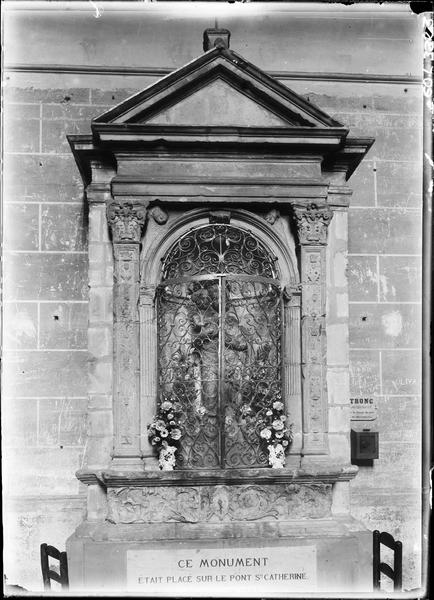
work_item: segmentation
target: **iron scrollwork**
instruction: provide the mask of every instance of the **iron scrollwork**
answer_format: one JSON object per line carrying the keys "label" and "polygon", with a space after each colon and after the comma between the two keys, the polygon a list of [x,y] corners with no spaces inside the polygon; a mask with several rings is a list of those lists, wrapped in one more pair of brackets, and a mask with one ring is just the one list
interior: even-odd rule
{"label": "iron scrollwork", "polygon": [[184,408],[183,437],[178,458],[179,468],[205,468],[266,466],[269,459],[258,434],[261,416],[273,402],[281,399],[281,292],[275,269],[275,262],[263,245],[249,233],[228,225],[209,225],[192,231],[178,241],[167,257],[163,267],[163,282],[157,290],[159,341],[160,402],[167,399],[180,402]]}

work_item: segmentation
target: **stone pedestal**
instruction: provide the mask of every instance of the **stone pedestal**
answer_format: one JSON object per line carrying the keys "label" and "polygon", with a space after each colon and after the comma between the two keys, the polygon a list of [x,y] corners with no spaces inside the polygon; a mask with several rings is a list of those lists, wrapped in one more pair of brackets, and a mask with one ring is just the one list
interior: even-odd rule
{"label": "stone pedestal", "polygon": [[[255,597],[250,585],[256,575],[261,578],[260,597],[287,596],[298,591],[306,594],[323,593],[366,593],[372,591],[372,533],[350,518],[329,517],[310,520],[291,519],[286,521],[264,520],[249,522],[244,521],[199,523],[174,522],[154,524],[133,524],[125,525],[83,523],[67,543],[71,589],[76,591],[122,593],[140,590],[140,596],[155,596],[155,583],[158,583],[160,593],[169,596],[203,596],[204,590],[200,584],[205,576],[214,576],[209,583],[208,593],[236,597]],[[228,567],[204,568],[197,559],[192,568],[174,568],[168,563],[173,556],[194,557],[201,557],[201,550],[212,549],[212,554],[203,554],[208,557],[245,556],[247,547],[249,556],[263,558],[279,549],[281,556],[278,569],[264,569],[261,565],[254,569],[236,569]],[[131,551],[144,551],[165,551],[161,555],[167,562],[167,570],[163,570],[157,582],[145,581],[145,577],[154,574],[144,564],[141,572]],[[299,581],[291,579],[293,558],[304,554],[305,549],[314,550],[315,564],[305,564],[299,572],[307,571],[310,578],[301,588]],[[286,581],[268,579],[265,589],[263,576],[288,574]],[[128,577],[129,562],[142,577],[140,584],[137,577]],[[190,573],[193,586],[176,578]],[[238,580],[233,576],[245,573],[253,575],[247,580]],[[208,558],[208,565],[215,564]],[[231,588],[224,585],[229,581]]]}
{"label": "stone pedestal", "polygon": [[[97,486],[106,491],[106,519],[97,521],[85,521],[67,542],[71,589],[88,591],[135,592],[151,597],[156,593],[171,596],[200,596],[206,592],[205,584],[212,585],[212,592],[220,595],[273,597],[279,594],[327,592],[370,592],[372,583],[372,534],[343,512],[342,489],[355,474],[355,468],[339,468],[332,472],[305,473],[301,470],[246,469],[226,471],[120,472],[116,470],[100,472]],[[82,472],[79,477],[84,480],[91,475]]]}

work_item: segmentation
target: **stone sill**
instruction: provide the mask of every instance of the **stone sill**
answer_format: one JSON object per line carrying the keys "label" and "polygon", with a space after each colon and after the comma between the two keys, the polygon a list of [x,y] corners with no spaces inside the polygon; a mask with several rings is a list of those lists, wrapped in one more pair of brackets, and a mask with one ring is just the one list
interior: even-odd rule
{"label": "stone sill", "polygon": [[259,484],[263,485],[301,483],[334,483],[338,481],[348,481],[354,478],[358,471],[357,467],[350,465],[324,465],[309,469],[282,469],[260,468],[208,470],[189,471],[185,470],[165,471],[129,471],[107,470],[95,471],[81,470],[76,473],[77,479],[86,484],[99,484],[105,487],[147,487],[219,485]]}

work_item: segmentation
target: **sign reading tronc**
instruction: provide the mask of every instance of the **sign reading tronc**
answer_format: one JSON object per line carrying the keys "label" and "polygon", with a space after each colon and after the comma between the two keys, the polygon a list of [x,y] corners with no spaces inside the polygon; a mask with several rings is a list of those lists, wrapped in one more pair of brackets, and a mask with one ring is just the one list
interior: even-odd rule
{"label": "sign reading tronc", "polygon": [[182,595],[199,596],[210,590],[216,595],[249,595],[315,591],[316,587],[316,548],[312,546],[285,547],[281,546],[269,546],[267,547],[252,547],[192,548],[131,550],[127,551],[127,587],[129,592],[140,592],[143,596],[177,594]]}

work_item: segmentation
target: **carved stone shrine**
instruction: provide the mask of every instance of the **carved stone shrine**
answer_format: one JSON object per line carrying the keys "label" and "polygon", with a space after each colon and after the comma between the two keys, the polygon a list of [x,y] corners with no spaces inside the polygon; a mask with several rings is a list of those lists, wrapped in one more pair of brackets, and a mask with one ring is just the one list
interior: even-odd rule
{"label": "carved stone shrine", "polygon": [[[206,53],[91,121],[91,135],[69,135],[69,141],[84,182],[89,212],[90,311],[89,316],[89,434],[84,467],[76,475],[87,488],[87,516],[67,543],[71,589],[154,593],[156,584],[164,595],[197,595],[205,593],[198,583],[208,581],[224,596],[242,594],[242,582],[259,580],[261,597],[278,592],[368,592],[371,588],[371,533],[352,518],[349,507],[349,482],[358,472],[350,463],[347,281],[346,276],[348,181],[374,140],[350,137],[346,127],[229,49],[229,32],[214,30],[206,34]],[[153,578],[145,558],[151,550],[176,555],[184,548],[176,568]],[[277,548],[281,550],[282,561],[271,569]],[[304,546],[311,565],[299,564]],[[235,562],[221,562],[226,551]],[[218,581],[234,584],[220,589]]]}

